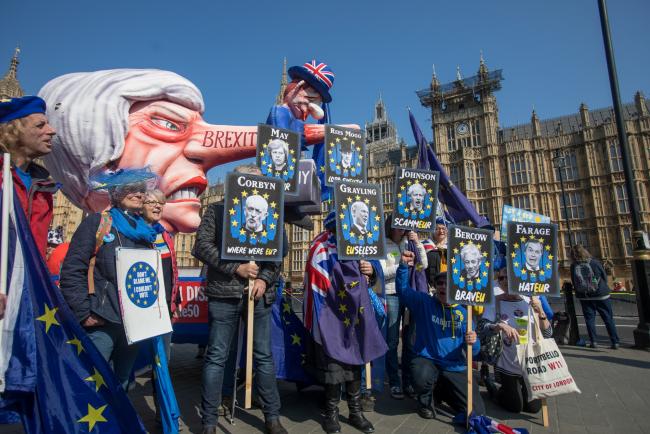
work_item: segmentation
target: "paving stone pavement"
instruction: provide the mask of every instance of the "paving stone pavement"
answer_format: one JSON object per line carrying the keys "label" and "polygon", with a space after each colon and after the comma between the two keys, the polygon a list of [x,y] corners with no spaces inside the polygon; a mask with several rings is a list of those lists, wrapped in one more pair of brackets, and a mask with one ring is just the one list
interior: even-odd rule
{"label": "paving stone pavement", "polygon": [[[650,433],[650,425],[647,421],[650,410],[650,352],[631,349],[624,346],[620,350],[610,350],[605,346],[597,349],[561,347],[569,368],[583,393],[548,399],[550,426],[545,429],[542,425],[541,414],[513,414],[501,410],[487,399],[487,393],[482,388],[482,396],[486,402],[488,415],[511,426],[527,428],[531,433],[559,433],[563,434],[584,433]],[[416,413],[416,402],[410,399],[393,400],[387,391],[377,397],[375,412],[365,414],[373,423],[378,434],[397,433],[461,433],[463,429],[450,423],[452,417],[443,408],[439,410],[437,420],[423,420]],[[183,433],[202,433],[199,413],[202,360],[196,358],[196,345],[173,345],[171,365],[173,380],[184,423]],[[320,410],[321,388],[311,387],[298,393],[293,383],[279,382],[282,403],[281,420],[290,433],[322,433]],[[147,428],[151,433],[160,432],[155,423],[150,379],[147,373],[137,378],[136,387],[128,393]],[[238,409],[234,426],[220,418],[220,428],[225,433],[232,434],[265,432],[261,409],[248,410]],[[340,406],[342,433],[346,434],[359,432],[346,424],[347,407],[343,401]],[[17,434],[23,432],[20,426],[3,426],[0,433]],[[243,403],[243,390],[238,397]]]}

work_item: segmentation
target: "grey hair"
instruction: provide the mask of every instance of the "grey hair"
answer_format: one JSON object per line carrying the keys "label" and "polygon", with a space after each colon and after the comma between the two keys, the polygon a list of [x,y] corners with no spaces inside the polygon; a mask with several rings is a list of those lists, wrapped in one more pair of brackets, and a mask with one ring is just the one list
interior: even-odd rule
{"label": "grey hair", "polygon": [[45,163],[55,180],[63,183],[63,192],[76,205],[88,211],[93,209],[93,203],[101,202],[103,193],[91,190],[89,177],[104,170],[106,165],[118,159],[123,154],[128,127],[129,111],[133,103],[141,101],[166,100],[179,104],[202,113],[204,109],[203,97],[197,87],[187,79],[172,72],[152,69],[115,69],[101,71],[66,74],[49,81],[37,94],[46,101],[48,121],[58,133],[53,139],[52,152],[45,157]]}
{"label": "grey hair", "polygon": [[362,201],[357,201],[353,203],[352,203],[350,207],[351,212],[356,213],[356,211],[359,207],[360,206],[364,206],[367,210],[368,208],[368,206]]}
{"label": "grey hair", "polygon": [[416,182],[408,187],[407,191],[407,195],[411,195],[413,191],[416,187],[421,189],[422,193],[424,194],[426,193],[426,189],[421,184]]}
{"label": "grey hair", "polygon": [[166,202],[166,197],[164,193],[159,189],[154,189],[146,191],[146,196],[144,197],[152,197],[158,201],[164,203]]}
{"label": "grey hair", "polygon": [[462,247],[460,251],[460,255],[464,262],[464,257],[472,251],[476,252],[477,256],[481,256],[481,253],[478,247],[474,244],[467,244]]}
{"label": "grey hair", "polygon": [[122,200],[127,196],[132,193],[145,193],[147,190],[147,182],[136,182],[133,183],[122,185],[111,188],[108,190],[110,201],[112,206],[119,206]]}
{"label": "grey hair", "polygon": [[288,156],[288,143],[280,139],[275,139],[270,141],[268,145],[268,149],[271,150],[276,148],[280,148],[284,150],[285,156]]}

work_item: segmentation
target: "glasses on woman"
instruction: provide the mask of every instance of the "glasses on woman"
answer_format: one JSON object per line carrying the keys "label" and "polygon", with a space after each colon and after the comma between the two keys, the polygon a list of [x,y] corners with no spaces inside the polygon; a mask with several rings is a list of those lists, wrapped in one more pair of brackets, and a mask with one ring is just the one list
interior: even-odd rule
{"label": "glasses on woman", "polygon": [[148,200],[150,201],[144,201],[144,205],[157,206],[161,206],[161,207],[165,205],[165,202],[155,201]]}

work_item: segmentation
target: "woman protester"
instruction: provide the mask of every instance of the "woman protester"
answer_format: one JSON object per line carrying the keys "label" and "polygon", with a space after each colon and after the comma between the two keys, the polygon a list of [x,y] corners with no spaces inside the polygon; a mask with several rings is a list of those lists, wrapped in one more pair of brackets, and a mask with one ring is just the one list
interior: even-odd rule
{"label": "woman protester", "polygon": [[[395,399],[403,399],[404,395],[399,375],[399,366],[397,353],[400,334],[400,323],[403,317],[404,309],[400,302],[395,286],[395,278],[400,259],[401,253],[406,250],[409,241],[413,241],[418,251],[422,262],[418,265],[423,269],[427,269],[427,256],[424,248],[418,237],[417,233],[391,227],[392,218],[389,216],[386,220],[385,228],[386,234],[386,258],[380,261],[384,276],[388,321],[387,339],[388,351],[386,355],[386,370],[388,377],[391,397]],[[405,371],[408,370],[403,351],[402,364],[402,377],[409,377]]]}
{"label": "woman protester", "polygon": [[147,187],[146,180],[156,177],[146,169],[134,170],[119,170],[121,171],[101,177],[99,188],[107,188],[112,206],[108,212],[91,214],[82,221],[71,240],[69,250],[62,267],[60,285],[64,298],[92,341],[105,359],[113,362],[113,367],[117,380],[127,390],[130,374],[139,351],[138,344],[128,345],[122,321],[118,292],[116,261],[116,247],[151,249],[157,235],[156,231],[140,216]]}
{"label": "woman protester", "polygon": [[515,413],[525,412],[536,413],[541,409],[541,399],[529,401],[521,367],[518,361],[517,344],[526,344],[529,339],[535,339],[535,331],[533,327],[537,327],[537,318],[543,338],[550,338],[552,334],[552,326],[544,311],[541,300],[537,296],[529,297],[509,293],[508,284],[507,269],[503,267],[497,271],[497,278],[498,284],[503,293],[496,295],[494,305],[486,306],[478,326],[479,334],[486,332],[500,333],[502,341],[502,351],[496,363],[495,370],[499,375],[501,385],[499,389],[490,378],[485,379],[490,398],[494,400],[502,407],[508,411]]}
{"label": "woman protester", "polygon": [[619,349],[619,339],[613,317],[613,312],[610,297],[610,289],[607,284],[607,276],[602,264],[598,261],[581,245],[574,245],[571,250],[572,257],[574,261],[571,266],[571,278],[575,293],[581,304],[590,342],[589,347],[597,348],[596,339],[597,337],[595,323],[596,311],[600,315],[606,327],[611,343],[610,349]]}

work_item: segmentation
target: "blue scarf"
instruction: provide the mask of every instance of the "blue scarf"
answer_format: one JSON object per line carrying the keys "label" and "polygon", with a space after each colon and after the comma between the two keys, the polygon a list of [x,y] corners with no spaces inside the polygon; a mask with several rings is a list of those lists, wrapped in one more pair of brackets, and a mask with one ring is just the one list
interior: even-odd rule
{"label": "blue scarf", "polygon": [[[155,230],[140,216],[127,215],[124,211],[114,207],[109,211],[113,221],[113,225],[122,235],[135,242],[145,242],[152,243],[155,241],[157,234]],[[135,224],[134,228],[131,223]]]}

